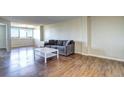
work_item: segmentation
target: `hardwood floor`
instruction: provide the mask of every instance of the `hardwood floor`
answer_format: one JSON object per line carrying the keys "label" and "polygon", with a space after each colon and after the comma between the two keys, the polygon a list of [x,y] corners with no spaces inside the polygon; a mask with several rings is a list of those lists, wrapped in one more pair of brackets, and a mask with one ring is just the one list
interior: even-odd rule
{"label": "hardwood floor", "polygon": [[109,60],[93,57],[81,56],[83,55],[76,54],[66,57],[61,55],[59,60],[56,60],[56,57],[55,57],[48,59],[48,63],[46,65],[44,62],[43,58],[37,58],[34,62],[33,48],[31,47],[26,47],[24,48],[20,48],[14,49],[10,52],[12,53],[7,53],[4,51],[0,51],[0,76],[3,77],[48,77],[85,77],[101,77],[108,76],[115,77],[124,76],[124,63],[122,62],[117,61]]}

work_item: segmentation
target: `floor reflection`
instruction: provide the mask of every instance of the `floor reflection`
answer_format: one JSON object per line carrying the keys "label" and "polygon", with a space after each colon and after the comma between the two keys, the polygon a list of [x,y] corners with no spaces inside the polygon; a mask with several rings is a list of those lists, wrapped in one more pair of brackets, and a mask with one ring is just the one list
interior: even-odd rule
{"label": "floor reflection", "polygon": [[11,64],[14,64],[12,65],[17,64],[19,65],[17,66],[24,67],[28,65],[33,64],[34,64],[33,50],[33,48],[16,48],[18,49],[13,49],[11,52],[10,58]]}
{"label": "floor reflection", "polygon": [[[20,75],[22,76],[26,74],[26,71],[29,72],[30,72],[30,71],[33,67],[34,72],[36,67],[35,64],[37,63],[34,61],[33,48],[34,47],[25,47],[23,48],[18,48],[12,49],[10,53],[9,53],[10,54],[6,56],[5,54],[9,54],[7,52],[3,51],[0,51],[0,57],[1,55],[0,60],[0,69],[1,71],[0,76],[6,75],[9,76],[20,76]],[[30,66],[31,66],[31,69],[27,68],[29,69],[27,71],[26,68],[26,67]]]}

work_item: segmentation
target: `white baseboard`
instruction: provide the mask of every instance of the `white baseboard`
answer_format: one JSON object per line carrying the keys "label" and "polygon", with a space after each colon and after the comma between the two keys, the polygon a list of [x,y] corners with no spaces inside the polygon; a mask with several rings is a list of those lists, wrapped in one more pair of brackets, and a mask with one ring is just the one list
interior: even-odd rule
{"label": "white baseboard", "polygon": [[77,54],[81,54],[82,56],[82,53],[80,52],[74,52]]}
{"label": "white baseboard", "polygon": [[122,59],[111,57],[104,56],[92,54],[88,54],[82,53],[82,55],[91,56],[101,58],[112,60],[123,62],[124,62],[124,59]]}

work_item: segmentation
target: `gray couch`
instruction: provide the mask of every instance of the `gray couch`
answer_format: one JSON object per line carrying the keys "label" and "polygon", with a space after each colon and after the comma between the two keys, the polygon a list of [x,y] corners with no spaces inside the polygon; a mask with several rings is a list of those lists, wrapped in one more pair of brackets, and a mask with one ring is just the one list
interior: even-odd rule
{"label": "gray couch", "polygon": [[45,47],[54,48],[59,50],[59,54],[66,56],[73,54],[75,51],[75,42],[72,40],[50,40],[47,42],[45,42]]}

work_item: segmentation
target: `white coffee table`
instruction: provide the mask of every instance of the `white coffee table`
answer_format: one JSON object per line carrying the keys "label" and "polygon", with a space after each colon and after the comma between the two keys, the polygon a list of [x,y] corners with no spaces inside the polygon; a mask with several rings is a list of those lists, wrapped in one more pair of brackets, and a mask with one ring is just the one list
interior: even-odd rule
{"label": "white coffee table", "polygon": [[54,57],[52,56],[57,56],[57,59],[59,59],[59,53],[58,49],[56,49],[44,47],[45,48],[34,48],[34,60],[36,55],[37,55],[41,56],[45,58],[45,63],[47,63],[47,58]]}

